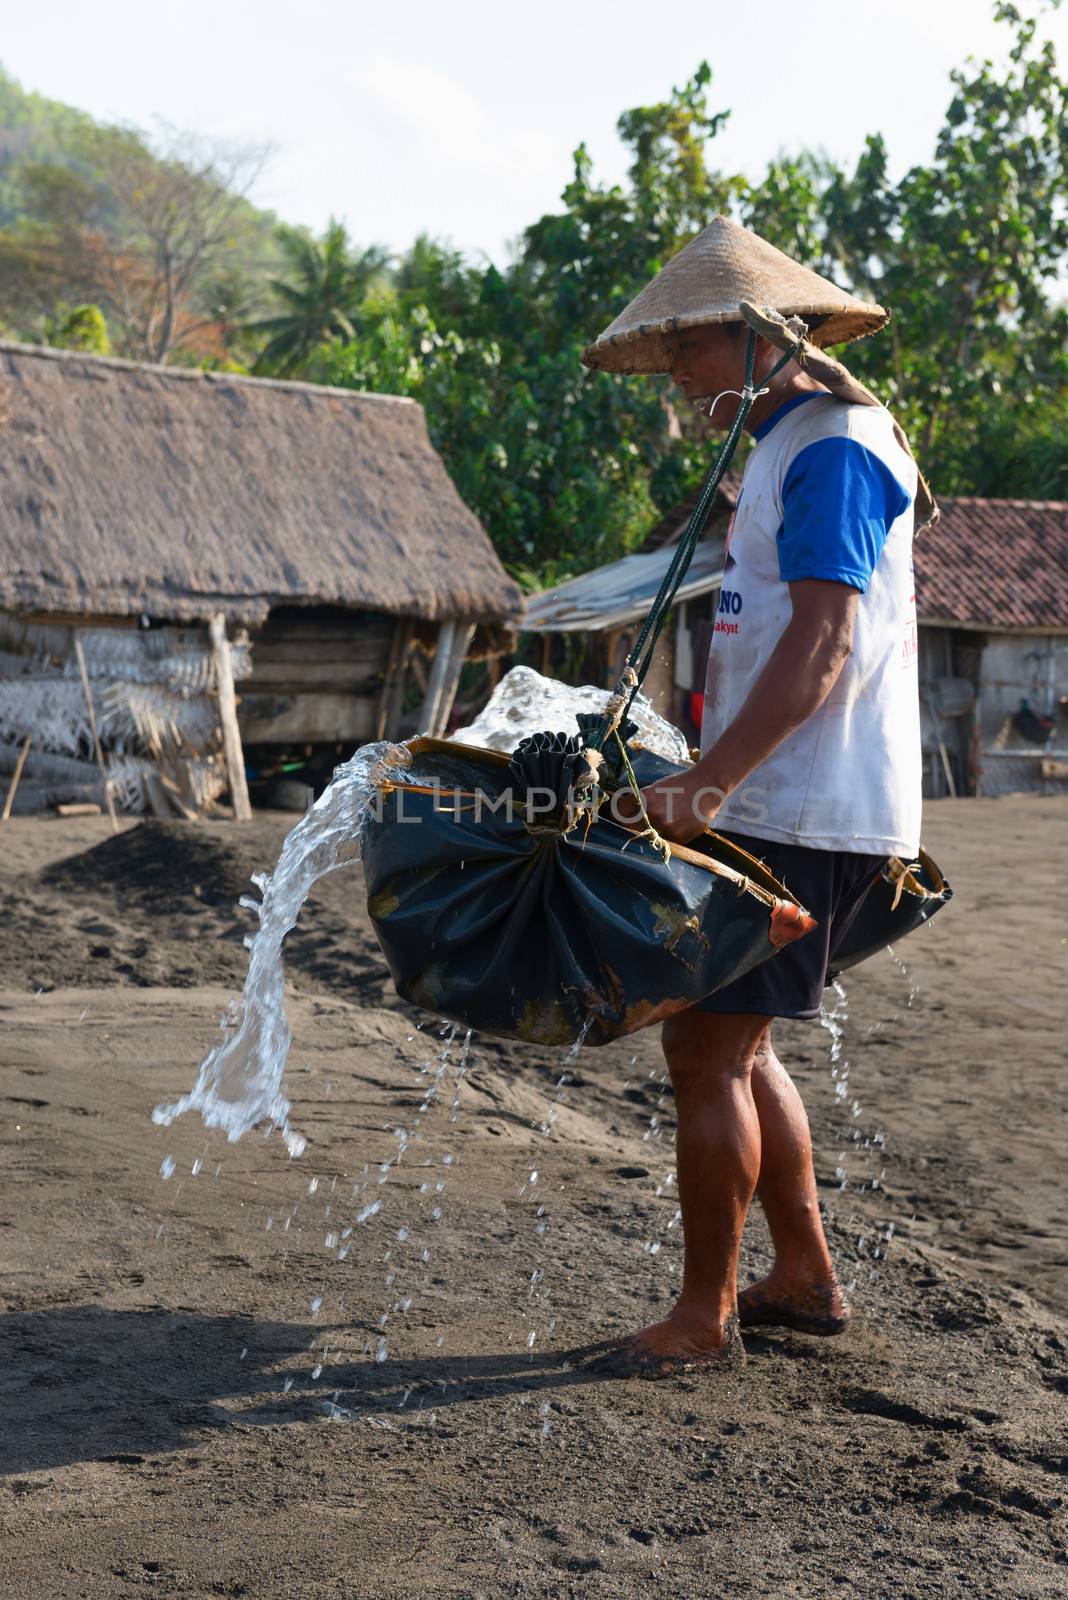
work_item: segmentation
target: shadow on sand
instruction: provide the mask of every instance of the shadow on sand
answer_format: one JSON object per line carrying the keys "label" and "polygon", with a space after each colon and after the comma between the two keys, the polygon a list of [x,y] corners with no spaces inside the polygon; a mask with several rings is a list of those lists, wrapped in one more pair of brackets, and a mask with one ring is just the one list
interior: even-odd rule
{"label": "shadow on sand", "polygon": [[274,1323],[236,1316],[156,1309],[111,1310],[91,1305],[0,1315],[0,1398],[5,1422],[0,1432],[0,1474],[17,1474],[89,1460],[137,1461],[141,1455],[184,1448],[205,1427],[280,1425],[331,1416],[375,1419],[381,1427],[429,1424],[429,1414],[458,1404],[600,1382],[599,1375],[570,1365],[575,1349],[408,1360],[325,1362],[317,1380],[310,1375],[333,1329],[322,1324]]}

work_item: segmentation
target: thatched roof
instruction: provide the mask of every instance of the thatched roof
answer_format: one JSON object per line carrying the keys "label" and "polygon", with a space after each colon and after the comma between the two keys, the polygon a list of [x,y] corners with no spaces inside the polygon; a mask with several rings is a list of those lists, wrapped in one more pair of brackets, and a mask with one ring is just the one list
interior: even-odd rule
{"label": "thatched roof", "polygon": [[0,341],[0,609],[196,621],[220,609],[237,622],[259,623],[275,604],[334,604],[437,621],[451,616],[495,623],[518,616],[522,602],[477,517],[464,505],[428,437],[422,408],[410,400],[310,385],[146,365]]}

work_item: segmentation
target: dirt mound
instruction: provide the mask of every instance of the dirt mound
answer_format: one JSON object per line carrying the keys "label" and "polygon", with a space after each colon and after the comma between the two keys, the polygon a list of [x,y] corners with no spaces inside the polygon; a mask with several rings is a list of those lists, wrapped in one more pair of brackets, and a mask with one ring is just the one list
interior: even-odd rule
{"label": "dirt mound", "polygon": [[[274,870],[284,837],[296,819],[268,813],[241,827],[224,821],[197,823],[145,821],[40,866],[31,859],[20,867],[16,853],[8,874],[0,861],[0,889],[6,914],[0,925],[0,976],[7,987],[49,990],[59,987],[112,985],[183,987],[220,983],[239,991],[248,966],[244,938],[256,929],[255,914],[237,904],[243,895],[259,898],[251,876]],[[286,944],[286,978],[313,989],[376,1004],[398,1004],[367,916],[358,865],[320,879]]]}
{"label": "dirt mound", "polygon": [[133,828],[43,870],[40,881],[49,888],[90,896],[110,893],[123,902],[130,901],[150,912],[179,912],[202,906],[221,908],[235,906],[241,894],[252,893],[251,874],[264,868],[262,856],[255,847],[245,850],[234,831],[222,832],[193,822],[145,820]]}

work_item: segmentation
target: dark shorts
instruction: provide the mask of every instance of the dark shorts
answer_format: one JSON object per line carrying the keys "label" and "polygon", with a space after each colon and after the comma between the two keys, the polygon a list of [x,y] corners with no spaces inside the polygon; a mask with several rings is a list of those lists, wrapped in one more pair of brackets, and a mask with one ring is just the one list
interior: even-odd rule
{"label": "dark shorts", "polygon": [[723,836],[760,860],[815,918],[818,925],[810,933],[792,942],[741,979],[727,985],[693,1006],[693,1010],[722,1014],[751,1014],[813,1021],[818,1016],[830,961],[887,857],[803,847],[725,831]]}

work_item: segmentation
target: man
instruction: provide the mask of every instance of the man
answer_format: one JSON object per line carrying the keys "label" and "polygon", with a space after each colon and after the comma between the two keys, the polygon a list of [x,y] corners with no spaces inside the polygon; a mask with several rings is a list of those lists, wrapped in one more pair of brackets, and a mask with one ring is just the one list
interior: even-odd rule
{"label": "man", "polygon": [[[845,403],[793,361],[765,383],[782,352],[759,340],[747,429],[754,441],[728,538],[719,610],[708,666],[700,759],[688,773],[643,791],[648,816],[663,836],[684,843],[710,824],[763,861],[817,919],[817,929],[663,1026],[663,1043],[676,1099],[678,1180],[685,1239],[683,1290],[668,1318],[638,1333],[621,1349],[625,1370],[653,1372],[726,1363],[742,1353],[738,1325],[775,1324],[815,1334],[838,1334],[849,1319],[821,1224],[806,1111],[771,1042],[774,1018],[816,1019],[830,957],[888,854],[913,859],[919,843],[921,766],[911,550],[917,470],[899,429],[881,405]],[[747,332],[739,309],[742,299],[807,321],[813,342],[833,342],[881,327],[887,313],[856,300],[721,217],[680,253],[583,357],[588,365],[626,371],[663,371],[722,428],[729,426],[744,379]],[[737,1271],[743,1227],[755,1191],[764,1207],[776,1254],[769,1276],[738,1294]]]}

